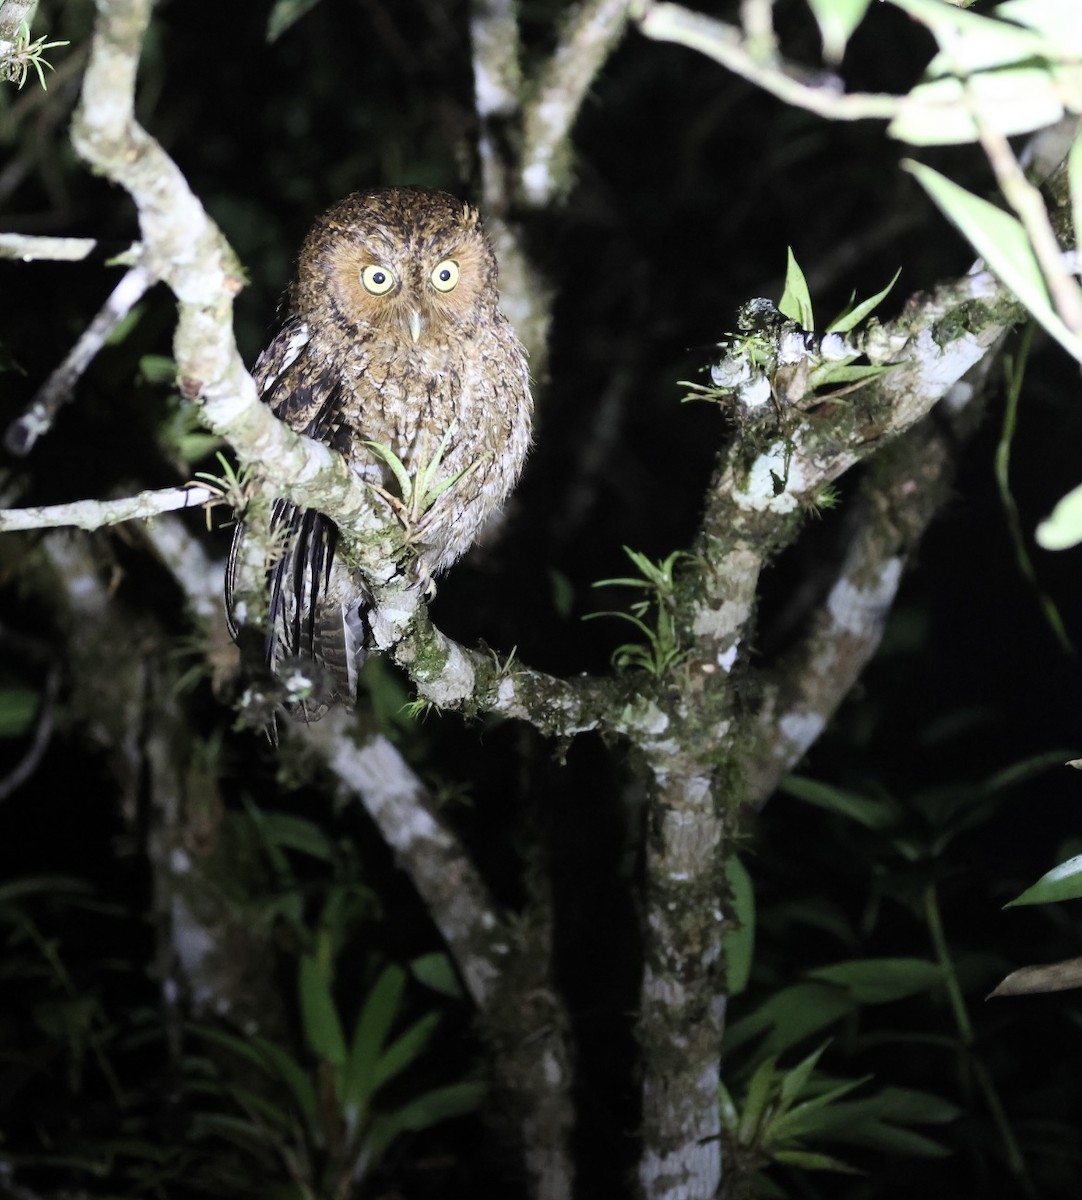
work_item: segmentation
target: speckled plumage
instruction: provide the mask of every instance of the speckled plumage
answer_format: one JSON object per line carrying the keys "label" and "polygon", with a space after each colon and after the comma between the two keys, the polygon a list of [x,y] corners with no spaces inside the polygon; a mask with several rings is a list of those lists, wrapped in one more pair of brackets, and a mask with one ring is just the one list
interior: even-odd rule
{"label": "speckled plumage", "polygon": [[[266,404],[293,428],[337,449],[363,479],[397,497],[401,490],[388,463],[365,442],[388,446],[412,478],[437,456],[441,440],[452,430],[432,482],[458,477],[410,530],[415,578],[424,584],[469,549],[488,518],[500,509],[519,476],[529,444],[532,404],[524,350],[498,307],[497,264],[475,209],[443,192],[406,188],[357,193],[346,198],[318,219],[302,246],[285,322],[254,368],[255,381]],[[266,663],[279,675],[284,664],[313,658],[331,678],[334,693],[302,708],[307,716],[319,716],[328,699],[352,700],[363,655],[368,599],[362,579],[335,556],[338,529],[328,517],[281,500],[274,506],[273,524],[282,534],[283,553],[268,569],[269,609]],[[240,623],[237,600],[245,525],[236,527],[225,596],[234,632]]]}

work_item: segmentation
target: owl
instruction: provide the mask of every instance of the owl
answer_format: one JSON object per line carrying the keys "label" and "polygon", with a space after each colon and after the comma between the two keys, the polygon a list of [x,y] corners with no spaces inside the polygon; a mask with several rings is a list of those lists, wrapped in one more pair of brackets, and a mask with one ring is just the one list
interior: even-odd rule
{"label": "owl", "polygon": [[[253,375],[262,398],[291,428],[336,449],[369,487],[375,504],[386,504],[401,522],[407,568],[420,588],[460,557],[504,503],[519,476],[530,444],[532,403],[525,351],[498,306],[497,261],[474,208],[443,192],[416,188],[391,188],[351,194],[319,218],[303,242],[282,328],[256,362]],[[365,652],[370,601],[362,576],[338,554],[338,528],[328,515],[279,499],[272,508],[273,557],[258,582],[245,576],[247,525],[238,522],[227,567],[226,604],[231,633],[238,638],[252,587],[267,588],[265,639],[260,648],[267,667],[279,677],[319,676],[315,697],[290,706],[294,714],[314,719],[333,701],[352,702]]]}

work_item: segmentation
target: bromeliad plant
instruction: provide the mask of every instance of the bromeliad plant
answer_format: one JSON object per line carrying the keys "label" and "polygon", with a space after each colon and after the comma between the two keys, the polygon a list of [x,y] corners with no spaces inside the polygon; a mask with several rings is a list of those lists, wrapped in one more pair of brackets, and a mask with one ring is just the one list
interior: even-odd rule
{"label": "bromeliad plant", "polygon": [[[484,1084],[470,1080],[403,1095],[401,1088],[391,1089],[430,1045],[441,1018],[438,1012],[427,1012],[398,1032],[408,976],[396,963],[383,967],[358,1010],[348,1036],[342,1013],[333,996],[333,965],[318,953],[303,955],[298,966],[298,986],[301,1021],[308,1054],[302,1058],[280,1043],[261,1036],[240,1036],[207,1026],[197,1027],[198,1036],[236,1060],[237,1072],[197,1086],[198,1091],[231,1101],[236,1111],[202,1111],[194,1120],[193,1137],[222,1139],[255,1163],[262,1179],[255,1190],[262,1196],[268,1180],[289,1179],[289,1188],[278,1193],[302,1200],[343,1200],[371,1175],[396,1137],[408,1131],[419,1131],[477,1108],[484,1094]],[[429,959],[413,964],[415,974],[434,967]]]}
{"label": "bromeliad plant", "polygon": [[595,581],[594,587],[627,587],[637,589],[644,597],[634,602],[628,612],[609,610],[587,614],[584,620],[607,616],[616,617],[633,624],[647,638],[645,643],[627,643],[617,647],[612,656],[613,665],[619,670],[636,667],[659,677],[680,661],[684,654],[678,638],[674,608],[675,594],[674,573],[679,562],[692,557],[686,552],[678,550],[656,564],[645,555],[624,546],[624,550],[642,577],[622,577]]}
{"label": "bromeliad plant", "polygon": [[[343,1200],[371,1175],[399,1134],[419,1131],[478,1107],[485,1085],[473,1079],[427,1089],[409,1083],[409,1073],[430,1049],[442,1016],[434,1009],[406,1022],[411,979],[438,993],[455,998],[461,994],[447,956],[437,953],[420,956],[405,967],[392,962],[368,971],[373,979],[358,1003],[342,999],[350,982],[341,966],[353,960],[349,942],[370,899],[349,871],[330,887],[314,921],[305,917],[305,898],[311,893],[295,872],[287,849],[333,863],[340,852],[331,838],[314,823],[287,813],[267,813],[247,803],[247,815],[276,881],[273,909],[288,940],[302,947],[296,961],[298,1023],[304,1043],[299,1048],[285,1038],[237,1033],[205,1024],[191,1027],[193,1033],[215,1056],[189,1057],[186,1064],[195,1108],[192,1137],[216,1148],[204,1177],[216,1181],[220,1194],[288,1197],[292,1200]],[[246,1165],[242,1171],[228,1170],[222,1142]]]}

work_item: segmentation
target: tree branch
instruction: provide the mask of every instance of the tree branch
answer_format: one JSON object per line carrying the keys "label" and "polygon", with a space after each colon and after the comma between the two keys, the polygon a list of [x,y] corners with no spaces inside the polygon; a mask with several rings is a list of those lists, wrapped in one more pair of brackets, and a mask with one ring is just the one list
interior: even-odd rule
{"label": "tree branch", "polygon": [[71,400],[74,386],[110,336],[144,294],[152,282],[149,272],[140,264],[129,269],[63,361],[53,372],[35,395],[26,412],[9,426],[4,437],[4,445],[11,453],[22,456],[28,453],[39,438],[50,429],[60,409]]}
{"label": "tree branch", "polygon": [[[26,262],[47,260],[52,261],[81,261],[103,250],[102,245],[97,239],[53,236],[39,236],[14,233],[0,233],[0,259],[11,259]],[[108,260],[111,265],[134,266],[142,256],[143,249],[140,243],[134,243],[126,249],[112,255]]]}
{"label": "tree branch", "polygon": [[543,68],[523,112],[523,143],[518,171],[519,191],[525,202],[539,208],[550,204],[568,189],[570,181],[571,151],[570,133],[588,90],[622,35],[628,19],[628,0],[581,0],[566,17],[557,46]]}
{"label": "tree branch", "polygon": [[220,493],[200,484],[181,487],[143,492],[131,497],[102,500],[84,500],[70,503],[20,509],[0,510],[0,532],[69,526],[91,530],[136,519],[147,519],[163,513],[220,502]]}
{"label": "tree branch", "polygon": [[673,3],[652,3],[648,0],[636,0],[631,13],[643,35],[654,40],[672,42],[700,52],[786,103],[834,120],[891,119],[902,110],[906,98],[882,94],[845,94],[834,77],[817,76],[815,82],[805,82],[798,67],[756,54],[738,28]]}

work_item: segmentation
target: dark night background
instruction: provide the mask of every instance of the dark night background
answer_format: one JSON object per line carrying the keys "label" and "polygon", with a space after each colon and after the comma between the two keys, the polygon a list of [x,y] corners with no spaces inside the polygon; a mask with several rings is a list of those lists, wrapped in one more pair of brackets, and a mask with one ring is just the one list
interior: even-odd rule
{"label": "dark night background", "polygon": [[[1081,1179],[1082,1015],[1075,992],[986,1002],[983,998],[1010,969],[1078,954],[1074,907],[1001,909],[1003,904],[1080,846],[1079,776],[1055,765],[993,794],[981,782],[1036,755],[1081,753],[1078,660],[1057,642],[1017,561],[992,471],[1004,405],[1001,386],[962,461],[952,497],[913,560],[878,656],[800,774],[907,805],[907,847],[783,794],[746,828],[742,854],[758,890],[759,936],[751,987],[729,1007],[734,1020],[810,968],[848,958],[932,955],[917,899],[933,881],[975,1034],[964,1047],[943,997],[932,993],[866,1009],[833,1034],[834,1073],[929,1090],[960,1106],[959,1121],[932,1132],[952,1153],[943,1159],[854,1157],[870,1177],[780,1175],[789,1196],[1076,1196]],[[967,269],[972,254],[898,164],[905,152],[873,122],[837,126],[785,107],[701,56],[628,33],[593,87],[575,131],[575,185],[561,206],[521,216],[535,260],[557,291],[548,366],[538,385],[538,439],[503,538],[442,580],[433,616],[450,636],[495,647],[554,674],[604,670],[625,629],[581,616],[608,605],[590,583],[627,572],[624,544],[658,558],[690,542],[717,449],[732,433],[716,407],[680,403],[679,380],[698,378],[745,298],[780,295],[787,244],[793,247],[823,318],[903,272],[882,313],[890,317],[908,295]],[[314,215],[347,192],[373,184],[419,182],[474,195],[468,7],[457,0],[324,0],[273,45],[263,37],[270,0],[234,5],[170,1],[160,4],[141,70],[140,117],[178,163],[251,274],[237,305],[237,337],[249,363],[266,341],[299,244]],[[170,1144],[188,1127],[152,1031],[157,993],[139,817],[121,817],[108,761],[65,716],[62,686],[56,734],[36,773],[0,805],[0,907],[11,899],[3,882],[66,874],[89,885],[79,904],[39,895],[26,910],[56,947],[102,1044],[59,1033],[42,1017],[43,976],[16,919],[3,917],[0,1000],[0,1158],[26,1156],[42,1190],[71,1185],[95,1194],[136,1194],[130,1178],[108,1184],[59,1161],[72,1138],[85,1147],[135,1135]],[[629,1017],[637,990],[635,907],[627,864],[635,836],[621,760],[592,738],[556,748],[524,728],[434,715],[415,727],[394,713],[400,686],[385,671],[372,683],[389,727],[423,776],[447,790],[449,810],[502,899],[517,902],[524,843],[541,837],[558,865],[559,957],[582,1065],[583,1196],[607,1196],[633,1157],[634,1091]],[[138,379],[140,358],[170,353],[174,305],[159,285],[126,335],[99,355],[52,433],[23,461],[0,453],[0,484],[23,506],[184,482],[156,432],[173,410],[169,386]],[[125,246],[138,232],[128,197],[84,172],[65,141],[79,73],[64,66],[86,46],[91,8],[80,0],[44,4],[34,31],[69,39],[45,94],[34,84],[0,95],[0,228],[96,237]],[[366,823],[334,812],[324,796],[280,787],[270,746],[231,729],[231,713],[203,681],[186,699],[196,729],[225,739],[217,785],[227,811],[247,796],[319,822],[353,845],[353,867],[372,897],[357,943],[399,959],[439,947],[419,903]],[[0,264],[0,420],[15,418],[103,301],[117,276],[99,265]],[[1038,335],[1024,379],[1011,479],[1026,535],[1078,479],[1079,376],[1065,355]],[[467,1161],[460,1148],[476,1131],[468,1118],[396,1146],[372,1195],[514,1195],[499,1163]],[[23,573],[32,537],[0,556],[0,686],[40,690],[56,624]],[[905,91],[932,54],[930,39],[893,9],[874,4],[843,65],[850,89]],[[119,565],[118,595],[183,636],[186,622],[173,584],[119,531],[102,535]],[[828,512],[770,572],[763,600],[762,654],[775,652],[770,619],[831,546],[840,522]],[[1031,546],[1038,575],[1073,640],[1082,640],[1078,550],[1049,555]],[[465,1005],[449,1004],[432,1076],[444,1080],[469,1071],[478,1054]],[[971,1063],[991,1075],[1029,1173],[1013,1177]],[[791,57],[814,62],[817,34],[801,4],[779,2],[776,15]],[[977,191],[989,182],[977,153],[965,148],[920,155]],[[557,0],[523,5],[526,48],[535,57],[552,45]],[[98,1054],[110,1060],[133,1107],[117,1126]],[[29,734],[0,739],[0,767],[21,760]],[[935,845],[941,819],[966,788],[955,835]],[[186,1178],[148,1185],[138,1194],[185,1195]],[[701,5],[732,20],[736,4]],[[229,531],[207,535],[224,557]]]}

